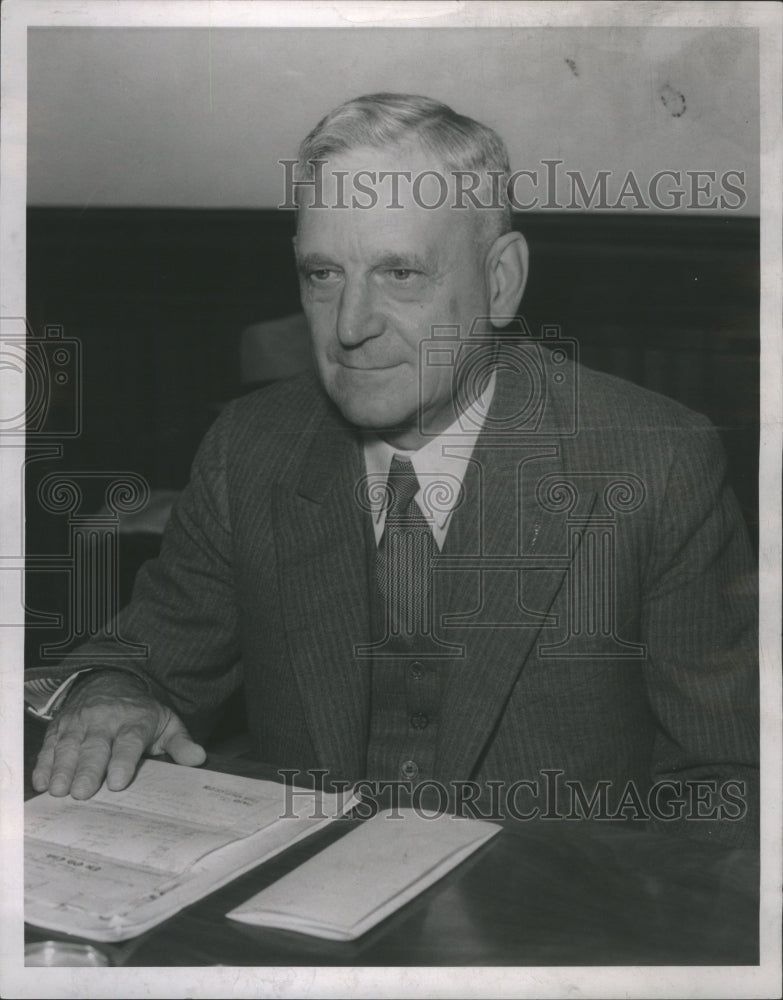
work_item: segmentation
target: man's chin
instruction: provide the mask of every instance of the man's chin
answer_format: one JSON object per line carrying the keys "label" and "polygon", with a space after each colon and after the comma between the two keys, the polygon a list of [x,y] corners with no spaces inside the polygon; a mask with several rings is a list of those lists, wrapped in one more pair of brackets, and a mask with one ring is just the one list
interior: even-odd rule
{"label": "man's chin", "polygon": [[376,402],[363,403],[359,401],[337,399],[335,401],[344,418],[359,429],[379,434],[409,428],[416,428],[418,423],[417,412],[409,413],[401,409],[380,405]]}

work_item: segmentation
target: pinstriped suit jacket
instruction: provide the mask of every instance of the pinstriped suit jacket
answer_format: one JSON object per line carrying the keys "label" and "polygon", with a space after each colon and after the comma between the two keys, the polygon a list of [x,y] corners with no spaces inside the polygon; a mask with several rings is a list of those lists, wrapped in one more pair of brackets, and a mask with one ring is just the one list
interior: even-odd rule
{"label": "pinstriped suit jacket", "polygon": [[[744,525],[726,479],[722,449],[709,422],[672,401],[619,380],[575,365],[578,433],[571,434],[573,396],[553,385],[535,432],[513,433],[525,388],[515,373],[500,371],[489,423],[479,438],[466,480],[466,500],[455,512],[443,554],[466,557],[452,575],[452,619],[440,635],[465,647],[444,675],[435,778],[517,781],[551,767],[587,784],[608,780],[619,788],[631,779],[642,792],[659,779],[705,778],[745,780],[752,818],[758,750],[755,577]],[[141,673],[197,733],[218,705],[243,682],[251,732],[260,757],[279,766],[327,768],[333,777],[364,777],[371,671],[353,650],[368,638],[369,609],[365,514],[356,503],[355,487],[364,472],[360,441],[308,375],[232,402],[208,432],[166,532],[160,557],[140,570],[131,604],[120,614],[119,634],[148,648],[145,660],[123,657],[105,636],[67,659],[60,669],[106,661]],[[748,821],[710,826],[711,835],[740,842],[753,826]],[[501,559],[527,558],[523,573],[503,568]],[[468,557],[493,557],[483,573]]]}

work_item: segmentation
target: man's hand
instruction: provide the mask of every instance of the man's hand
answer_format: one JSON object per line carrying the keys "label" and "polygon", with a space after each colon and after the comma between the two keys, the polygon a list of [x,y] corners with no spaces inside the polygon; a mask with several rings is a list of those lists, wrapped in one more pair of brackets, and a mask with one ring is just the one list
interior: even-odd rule
{"label": "man's hand", "polygon": [[55,718],[49,725],[32,777],[33,788],[40,793],[46,790],[57,797],[70,794],[77,799],[87,799],[100,788],[106,776],[108,789],[121,790],[130,783],[143,753],[159,754],[168,753],[177,764],[196,766],[204,762],[206,755],[202,747],[193,742],[179,718],[149,694],[140,680],[120,671],[96,672],[84,680],[78,681]]}

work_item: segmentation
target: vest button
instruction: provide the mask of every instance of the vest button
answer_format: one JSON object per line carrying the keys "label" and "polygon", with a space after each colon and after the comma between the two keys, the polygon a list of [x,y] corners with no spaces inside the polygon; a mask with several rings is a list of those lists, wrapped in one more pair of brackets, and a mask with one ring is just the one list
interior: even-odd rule
{"label": "vest button", "polygon": [[406,760],[401,765],[400,770],[402,777],[410,780],[414,779],[418,776],[419,770],[418,766],[414,760]]}
{"label": "vest button", "polygon": [[411,716],[410,723],[414,729],[425,729],[429,723],[429,719],[427,715],[422,713],[416,713]]}
{"label": "vest button", "polygon": [[411,665],[409,671],[410,675],[412,679],[417,681],[422,678],[424,673],[424,669],[420,661],[414,661]]}

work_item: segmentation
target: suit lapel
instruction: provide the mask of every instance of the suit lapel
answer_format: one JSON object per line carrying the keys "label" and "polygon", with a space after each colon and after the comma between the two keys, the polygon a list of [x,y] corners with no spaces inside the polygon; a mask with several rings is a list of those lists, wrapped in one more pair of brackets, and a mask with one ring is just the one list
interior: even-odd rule
{"label": "suit lapel", "polygon": [[293,668],[296,673],[309,733],[321,765],[329,769],[332,777],[358,778],[364,774],[369,706],[369,673],[367,663],[354,658],[353,648],[369,639],[368,581],[363,518],[354,490],[364,471],[361,450],[351,430],[331,419],[315,436],[297,483],[278,486],[275,497],[275,532],[284,623]]}
{"label": "suit lapel", "polygon": [[[512,690],[542,631],[564,626],[549,611],[565,579],[569,558],[565,512],[546,509],[536,492],[543,478],[554,484],[568,473],[562,441],[555,432],[556,423],[550,416],[550,426],[543,425],[536,434],[493,435],[486,427],[480,436],[466,478],[466,502],[455,512],[440,566],[453,565],[446,590],[452,614],[446,616],[442,637],[463,644],[465,653],[444,665],[442,720],[435,775],[442,780],[468,777],[474,773],[503,713]],[[519,397],[516,379],[500,372],[489,417],[514,413]],[[520,577],[511,569],[502,569],[502,559],[520,556],[536,558]],[[594,496],[583,496],[580,507],[587,515],[594,502]],[[492,569],[468,569],[472,559]]]}

